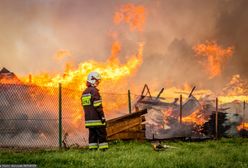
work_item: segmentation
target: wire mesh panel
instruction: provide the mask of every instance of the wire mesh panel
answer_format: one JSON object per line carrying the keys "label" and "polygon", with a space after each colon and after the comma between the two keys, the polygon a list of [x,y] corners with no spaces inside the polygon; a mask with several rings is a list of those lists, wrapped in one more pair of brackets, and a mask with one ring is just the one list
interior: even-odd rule
{"label": "wire mesh panel", "polygon": [[58,89],[56,88],[38,87],[38,86],[18,84],[0,84],[0,89],[0,146],[8,146],[31,147],[57,146],[58,142],[58,103]]}
{"label": "wire mesh panel", "polygon": [[[8,147],[12,146],[17,147],[58,147],[60,138],[64,147],[79,146],[87,145],[88,141],[88,131],[84,125],[84,114],[81,102],[81,97],[82,91],[65,88],[62,86],[61,93],[59,93],[59,87],[42,87],[34,85],[14,84],[0,84],[0,146]],[[127,114],[128,114],[128,97],[127,93],[120,94],[110,93],[103,93],[100,94],[102,96],[104,113],[107,120]],[[62,135],[59,134],[59,105],[61,105],[62,119]],[[137,96],[131,94],[131,101],[135,102]],[[62,98],[61,104],[59,104],[59,94]]]}
{"label": "wire mesh panel", "polygon": [[83,146],[87,144],[87,138],[88,132],[84,125],[84,120],[83,109],[81,105],[81,96],[82,92],[81,91],[64,88],[62,88],[62,115],[63,139],[63,143],[64,147],[79,146]]}
{"label": "wire mesh panel", "polygon": [[[84,122],[84,114],[83,109],[81,103],[81,97],[82,91],[75,90],[64,88],[62,88],[62,107],[63,119],[62,123],[63,127],[63,145],[66,147],[82,146],[87,145],[88,141],[88,131],[85,127]],[[127,94],[102,93],[100,93],[102,97],[103,103],[103,108],[105,116],[107,120],[127,114],[128,114],[128,99]]]}

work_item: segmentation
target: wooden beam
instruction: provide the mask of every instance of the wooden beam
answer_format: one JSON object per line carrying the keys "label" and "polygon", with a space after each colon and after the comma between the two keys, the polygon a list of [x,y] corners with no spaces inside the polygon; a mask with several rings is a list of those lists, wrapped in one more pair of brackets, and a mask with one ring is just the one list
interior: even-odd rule
{"label": "wooden beam", "polygon": [[134,135],[134,131],[135,133],[140,132],[142,132],[143,135],[139,134],[138,137],[143,137],[142,139],[144,139],[145,135],[144,130],[145,130],[145,125],[142,125],[142,122],[145,121],[145,117],[141,115],[148,113],[147,112],[147,110],[143,110],[138,112],[137,112],[123,116],[116,118],[107,121],[107,129],[106,127],[107,133],[107,137],[112,140],[115,139],[136,139],[137,137],[135,136]]}
{"label": "wooden beam", "polygon": [[147,113],[147,109],[146,109],[144,110],[143,110],[129,114],[116,118],[112,119],[107,121],[107,127],[114,125],[117,123],[125,121],[129,119],[136,118],[141,116]]}
{"label": "wooden beam", "polygon": [[117,123],[113,126],[107,127],[107,135],[109,136],[119,133],[135,126],[140,125],[142,121],[141,122],[141,118],[136,118],[132,119],[124,121]]}

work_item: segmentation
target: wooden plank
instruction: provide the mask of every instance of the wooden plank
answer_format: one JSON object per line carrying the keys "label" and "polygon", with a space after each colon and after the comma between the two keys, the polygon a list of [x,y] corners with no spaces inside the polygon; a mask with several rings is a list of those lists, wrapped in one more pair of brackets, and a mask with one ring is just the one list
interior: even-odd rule
{"label": "wooden plank", "polygon": [[133,127],[141,124],[141,118],[135,118],[133,119],[124,121],[117,123],[116,124],[111,126],[107,126],[107,135],[110,136],[114,134],[116,134],[123,131]]}
{"label": "wooden plank", "polygon": [[148,113],[147,112],[147,109],[140,111],[130,114],[116,118],[107,121],[107,129],[106,127],[107,132],[107,136],[109,140],[120,139],[126,139],[124,140],[131,139],[144,139],[145,137],[145,125],[142,125],[142,122],[145,121],[145,117],[141,115]]}
{"label": "wooden plank", "polygon": [[114,125],[117,123],[125,121],[129,119],[140,117],[140,116],[145,114],[147,113],[147,109],[143,110],[140,111],[136,112],[135,112],[131,114],[129,114],[116,118],[112,119],[107,121],[107,127]]}
{"label": "wooden plank", "polygon": [[[126,131],[135,132],[133,131],[138,131],[142,130],[142,126],[140,124],[138,125],[133,127],[126,130]],[[124,130],[124,132],[125,132],[125,131]]]}

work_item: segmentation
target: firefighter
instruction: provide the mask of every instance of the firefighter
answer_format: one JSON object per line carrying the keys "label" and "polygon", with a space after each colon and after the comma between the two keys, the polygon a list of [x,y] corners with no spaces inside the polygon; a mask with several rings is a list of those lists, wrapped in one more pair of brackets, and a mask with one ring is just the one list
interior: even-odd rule
{"label": "firefighter", "polygon": [[103,110],[102,102],[101,97],[97,88],[101,80],[101,77],[99,73],[95,72],[91,72],[88,76],[86,84],[87,88],[83,91],[81,99],[83,108],[84,109],[85,119],[85,125],[89,130],[89,149],[100,149],[104,150],[108,149],[108,145],[106,137],[107,137],[106,128],[106,122]]}

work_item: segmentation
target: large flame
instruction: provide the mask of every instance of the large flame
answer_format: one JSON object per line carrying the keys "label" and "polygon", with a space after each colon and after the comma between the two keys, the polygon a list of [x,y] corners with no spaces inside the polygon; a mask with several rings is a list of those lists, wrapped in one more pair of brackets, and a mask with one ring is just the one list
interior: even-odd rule
{"label": "large flame", "polygon": [[194,50],[196,54],[196,56],[201,57],[206,57],[204,58],[202,63],[208,72],[209,74],[209,78],[212,78],[217,76],[221,74],[221,70],[223,69],[223,66],[227,59],[233,55],[233,47],[230,47],[224,48],[216,43],[217,42],[208,42],[208,41],[205,43],[199,44],[193,47]]}
{"label": "large flame", "polygon": [[[60,74],[44,73],[36,75],[32,75],[31,83],[40,86],[44,86],[57,87],[58,83],[62,83],[64,87],[76,89],[81,90],[85,88],[85,82],[88,74],[92,71],[97,71],[102,75],[103,81],[111,80],[112,82],[120,80],[124,78],[134,76],[136,69],[142,64],[143,42],[138,42],[137,52],[132,55],[127,57],[126,63],[121,63],[118,57],[122,49],[120,41],[118,39],[118,32],[113,32],[114,36],[114,40],[112,46],[111,53],[106,62],[97,62],[93,60],[87,61],[79,64],[77,68],[74,68],[72,64],[66,62],[66,68],[64,73]],[[128,24],[131,30],[142,31],[145,20],[145,8],[142,6],[131,4],[125,4],[115,13],[114,18],[115,23],[119,23],[123,22]],[[71,56],[71,52],[67,50],[59,50],[56,55],[55,58],[59,60],[67,56]],[[30,77],[25,77],[21,79],[27,83],[30,83]]]}
{"label": "large flame", "polygon": [[[62,83],[64,87],[77,89],[80,90],[84,88],[86,79],[88,74],[92,71],[96,71],[99,72],[104,80],[114,80],[112,81],[119,80],[127,76],[132,75],[132,72],[136,70],[142,62],[143,43],[140,43],[138,49],[137,54],[132,56],[127,60],[125,64],[120,64],[118,59],[116,55],[112,55],[118,53],[113,52],[108,62],[104,63],[100,63],[95,61],[89,61],[79,64],[77,69],[73,69],[68,63],[67,66],[66,70],[63,75],[59,74],[55,74],[45,73],[37,75],[33,75],[32,78],[32,83],[39,86],[43,86],[56,87],[58,86],[58,83]],[[28,83],[29,82],[29,78],[24,76],[23,81],[24,81]],[[115,43],[112,45],[116,45]]]}

